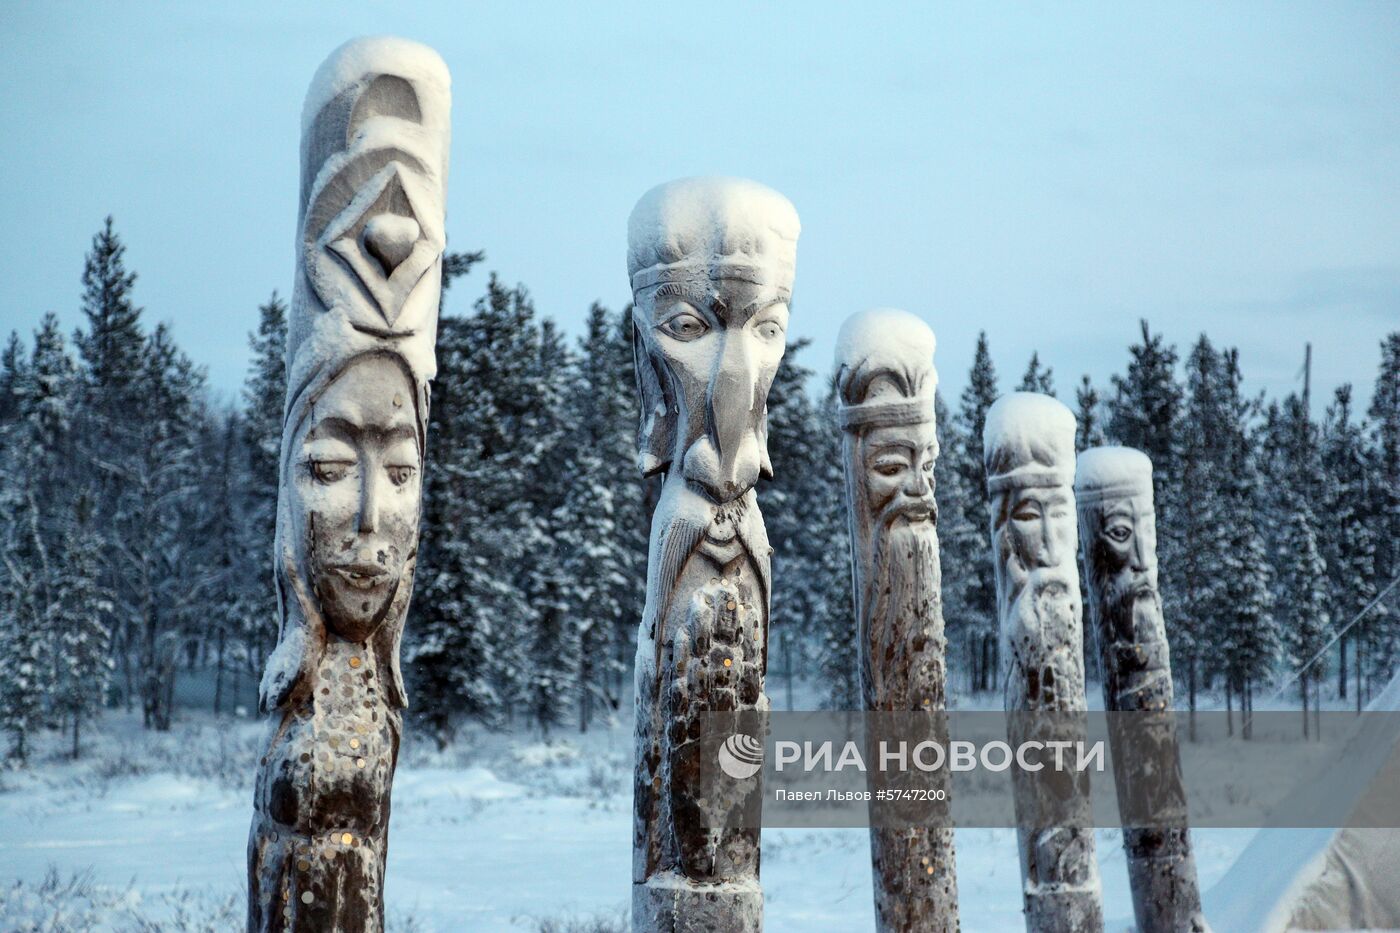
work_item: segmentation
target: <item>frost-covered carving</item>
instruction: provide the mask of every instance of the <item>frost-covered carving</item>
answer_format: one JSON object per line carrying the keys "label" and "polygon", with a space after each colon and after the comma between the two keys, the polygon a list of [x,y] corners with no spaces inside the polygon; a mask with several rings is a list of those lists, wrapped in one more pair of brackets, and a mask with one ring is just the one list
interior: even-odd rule
{"label": "frost-covered carving", "polygon": [[288,382],[282,443],[274,568],[280,603],[279,639],[262,678],[260,704],[269,717],[269,737],[258,775],[248,853],[249,931],[359,932],[383,930],[383,883],[390,795],[406,701],[399,665],[399,648],[416,562],[422,467],[439,298],[450,102],[448,72],[435,52],[416,43],[383,37],[350,42],[331,55],[314,77],[303,114],[301,222],[298,239],[298,273],[288,331]]}
{"label": "frost-covered carving", "polygon": [[[1151,812],[1160,824],[1158,828],[1123,828],[1124,844],[1138,928],[1166,933],[1198,933],[1208,929],[1201,910],[1196,870],[1186,823],[1187,813],[1173,714],[1173,692],[1168,647],[1157,580],[1156,538],[1151,460],[1139,450],[1120,447],[1100,447],[1084,451],[1078,458],[1075,489],[1086,579],[1089,612],[1104,677],[1104,699],[1106,711],[1137,713],[1130,722],[1109,721],[1117,790],[1124,812]],[[1150,789],[1153,800],[1134,800]]]}
{"label": "frost-covered carving", "polygon": [[[933,363],[936,338],[925,323],[907,312],[881,309],[848,318],[838,338],[836,369],[851,538],[862,693],[866,709],[888,712],[941,711],[945,709],[945,642],[933,467],[938,454],[934,404],[937,376]],[[953,834],[945,819],[929,818],[943,827],[871,828],[871,841],[877,928],[881,931],[951,931],[959,929]]]}
{"label": "frost-covered carving", "polygon": [[[1002,649],[1008,665],[1005,675],[1005,708],[1012,714],[1010,744],[1018,748],[1024,739],[1076,741],[1074,718],[1058,715],[1086,710],[1082,647],[1082,610],[1076,561],[1077,533],[1073,488],[1076,420],[1070,410],[1050,396],[1019,391],[1002,397],[988,411],[983,437]],[[1082,811],[1069,827],[1023,827],[1018,830],[1027,929],[1033,933],[1079,933],[1103,930],[1100,886],[1086,784],[1062,789],[1068,799],[1078,798]],[[1013,773],[1018,815],[1035,812],[1027,797],[1038,791],[1033,776],[1019,770]],[[1086,772],[1079,772],[1074,781],[1087,782]]]}
{"label": "frost-covered carving", "polygon": [[716,828],[758,777],[735,783],[733,795],[707,793],[701,782],[697,737],[704,712],[766,710],[763,686],[768,640],[770,549],[752,488],[760,475],[771,474],[766,447],[766,397],[784,351],[799,221],[789,201],[764,186],[740,179],[694,178],[662,185],[645,194],[630,216],[628,262],[634,296],[637,379],[642,405],[638,464],[645,474],[665,473],[651,531],[647,595],[636,660],[637,765],[634,792],[633,926],[637,931],[756,931],[762,926],[758,830]]}

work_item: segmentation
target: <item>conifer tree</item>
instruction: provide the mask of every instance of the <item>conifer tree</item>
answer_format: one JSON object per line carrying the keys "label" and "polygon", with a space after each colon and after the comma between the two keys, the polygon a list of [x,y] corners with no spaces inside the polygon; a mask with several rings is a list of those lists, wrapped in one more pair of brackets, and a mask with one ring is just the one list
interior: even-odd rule
{"label": "conifer tree", "polygon": [[1040,363],[1037,352],[1033,352],[1026,370],[1018,387],[1018,391],[1033,392],[1054,396],[1053,369]]}
{"label": "conifer tree", "polygon": [[[1321,525],[1323,556],[1329,568],[1335,623],[1345,626],[1373,601],[1378,591],[1375,530],[1370,508],[1370,454],[1362,425],[1352,419],[1352,386],[1345,384],[1337,388],[1324,422],[1321,457],[1325,482],[1320,513],[1328,519]],[[1339,697],[1347,698],[1349,664],[1355,678],[1355,698],[1360,710],[1365,692],[1364,681],[1380,647],[1375,636],[1383,632],[1386,608],[1377,604],[1339,641]]]}
{"label": "conifer tree", "polygon": [[287,306],[274,290],[268,301],[258,308],[258,328],[248,336],[251,358],[243,389],[243,415],[239,421],[246,472],[245,510],[242,518],[252,560],[241,595],[246,626],[239,634],[248,647],[248,667],[255,674],[260,674],[263,659],[275,641],[277,612],[271,547],[275,535],[279,472],[279,456],[286,389]]}
{"label": "conifer tree", "polygon": [[79,757],[82,726],[96,717],[104,702],[114,664],[111,659],[110,634],[105,623],[110,605],[101,588],[99,556],[101,539],[92,526],[92,505],[87,495],[80,495],[72,508],[57,574],[53,612],[56,648],[55,705],[68,722],[72,737],[71,754],[74,759]]}
{"label": "conifer tree", "polygon": [[819,546],[815,552],[818,589],[818,606],[813,622],[817,676],[825,688],[822,706],[836,710],[859,710],[862,702],[859,686],[859,667],[854,642],[856,627],[848,518],[844,498],[845,481],[840,450],[841,437],[837,412],[837,401],[833,383],[820,408],[821,436],[826,438],[815,477],[821,494],[814,494],[807,508],[809,532]]}
{"label": "conifer tree", "polygon": [[1105,438],[1100,407],[1101,400],[1098,391],[1092,384],[1089,376],[1085,374],[1076,390],[1077,411],[1076,450],[1082,451],[1091,447],[1104,445]]}
{"label": "conifer tree", "polygon": [[961,598],[954,608],[967,618],[954,618],[951,613],[944,613],[949,630],[963,630],[975,641],[976,690],[995,689],[999,665],[994,572],[993,563],[985,557],[990,526],[983,455],[982,435],[987,411],[998,396],[996,373],[991,359],[986,335],[983,331],[979,336],[967,385],[962,392],[957,420],[962,449],[943,452],[943,456],[952,456],[963,490],[963,522],[967,528],[975,529],[981,543],[979,548],[962,558],[966,562],[960,572],[966,575]]}
{"label": "conifer tree", "polygon": [[[1372,513],[1375,517],[1376,557],[1378,583],[1382,588],[1400,576],[1400,330],[1387,335],[1381,342],[1381,361],[1368,411],[1372,425],[1374,453]],[[1387,618],[1386,629],[1393,632],[1400,614],[1392,611]],[[1400,640],[1400,634],[1391,634],[1388,639],[1393,643]]]}
{"label": "conifer tree", "polygon": [[1296,677],[1302,708],[1304,737],[1309,734],[1308,715],[1311,696],[1314,705],[1320,702],[1320,685],[1326,673],[1326,657],[1319,655],[1329,638],[1331,628],[1326,564],[1318,545],[1317,520],[1304,495],[1294,493],[1287,529],[1287,551],[1281,567],[1283,624],[1290,665]]}

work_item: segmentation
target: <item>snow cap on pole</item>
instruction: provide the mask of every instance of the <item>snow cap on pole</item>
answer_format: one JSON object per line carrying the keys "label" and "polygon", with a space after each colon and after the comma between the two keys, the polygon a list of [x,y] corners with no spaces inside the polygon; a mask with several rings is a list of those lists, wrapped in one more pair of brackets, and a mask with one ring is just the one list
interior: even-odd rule
{"label": "snow cap on pole", "polygon": [[1102,446],[1086,450],[1078,456],[1075,480],[1075,493],[1077,502],[1082,505],[1100,502],[1107,499],[1145,495],[1150,499],[1152,495],[1152,463],[1148,456],[1135,448],[1116,446]]}
{"label": "snow cap on pole", "polygon": [[917,424],[933,420],[937,375],[933,360],[936,344],[935,334],[922,319],[906,311],[887,308],[877,308],[854,314],[845,321],[838,336],[836,353],[837,389],[841,405],[840,422],[843,429],[857,431],[903,424]]}
{"label": "snow cap on pole", "polygon": [[639,201],[629,217],[628,269],[634,293],[643,288],[669,282],[690,282],[721,278],[737,278],[786,290],[792,289],[800,224],[794,206],[778,192],[751,180],[722,177],[692,177],[666,183],[649,190]]}
{"label": "snow cap on pole", "polygon": [[995,493],[1011,488],[1041,487],[1069,485],[1074,481],[1076,423],[1073,413],[1055,398],[1040,393],[1014,392],[1001,397],[988,410],[983,434],[984,460],[988,492]]}

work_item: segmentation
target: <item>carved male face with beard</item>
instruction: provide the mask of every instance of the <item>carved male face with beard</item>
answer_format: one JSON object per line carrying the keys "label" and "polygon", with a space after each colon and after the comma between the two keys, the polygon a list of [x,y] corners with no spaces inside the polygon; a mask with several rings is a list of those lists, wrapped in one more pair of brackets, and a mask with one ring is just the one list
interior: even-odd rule
{"label": "carved male face with beard", "polygon": [[1092,592],[1112,627],[1114,640],[1138,640],[1138,614],[1160,613],[1160,600],[1157,584],[1155,517],[1149,497],[1142,495],[1125,495],[1106,499],[1096,505],[1086,505],[1082,508],[1088,552],[1086,566]]}
{"label": "carved male face with beard", "polygon": [[871,577],[866,583],[868,618],[893,621],[892,616],[914,609],[931,591],[926,578],[937,572],[936,503],[934,495],[933,467],[938,453],[935,424],[930,422],[873,429],[862,440],[865,503],[871,514],[873,540]]}
{"label": "carved male face with beard", "polygon": [[[999,574],[1004,576],[1004,630],[1010,640],[1023,639],[1038,652],[1077,651],[1081,611],[1075,560],[1076,532],[1072,495],[1067,487],[1031,487],[1005,490],[994,504]],[[1052,676],[1040,675],[1038,687],[1041,698],[1047,705],[1062,695]]]}

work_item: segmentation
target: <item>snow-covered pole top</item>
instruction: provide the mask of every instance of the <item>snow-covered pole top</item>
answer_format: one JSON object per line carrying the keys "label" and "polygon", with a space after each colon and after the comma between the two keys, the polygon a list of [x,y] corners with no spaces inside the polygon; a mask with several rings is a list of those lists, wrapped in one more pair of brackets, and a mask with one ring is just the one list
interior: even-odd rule
{"label": "snow-covered pole top", "polygon": [[721,177],[692,177],[666,183],[649,190],[636,205],[629,218],[628,269],[634,293],[646,287],[671,282],[691,282],[732,277],[789,291],[792,287],[800,223],[794,207],[784,196],[763,185],[746,179]]}
{"label": "snow-covered pole top", "polygon": [[1075,473],[1075,417],[1069,409],[1053,397],[1039,393],[1015,392],[1000,397],[988,410],[983,435],[985,469],[989,494],[1015,488],[1065,486],[1072,484]]}
{"label": "snow-covered pole top", "polygon": [[1141,496],[1151,497],[1153,493],[1151,459],[1138,449],[1119,446],[1103,446],[1086,450],[1078,456],[1075,482],[1076,501],[1081,505],[1096,504],[1108,499]]}
{"label": "snow-covered pole top", "polygon": [[888,308],[876,308],[852,315],[844,323],[838,335],[835,363],[841,427],[849,431],[865,431],[873,428],[926,422],[933,420],[937,375],[933,361],[936,345],[935,334],[924,321],[907,311]]}
{"label": "snow-covered pole top", "polygon": [[391,352],[401,357],[421,387],[435,375],[434,351],[445,234],[444,212],[450,140],[450,74],[438,54],[425,45],[392,36],[355,39],[335,50],[317,70],[306,97],[302,115],[301,194],[297,251],[299,272],[288,329],[289,400],[352,357],[368,352]]}

